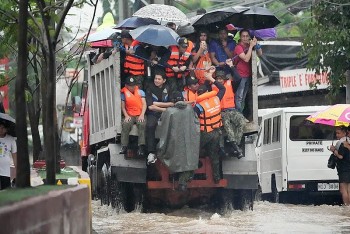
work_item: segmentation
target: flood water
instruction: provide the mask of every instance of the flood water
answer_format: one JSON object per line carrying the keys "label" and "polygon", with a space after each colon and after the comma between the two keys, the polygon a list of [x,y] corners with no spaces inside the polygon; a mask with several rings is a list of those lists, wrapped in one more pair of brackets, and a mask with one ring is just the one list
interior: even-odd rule
{"label": "flood water", "polygon": [[259,202],[255,202],[253,211],[228,210],[224,216],[204,209],[194,209],[186,207],[164,213],[142,213],[135,211],[130,213],[122,212],[118,213],[109,206],[101,206],[99,201],[92,201],[93,213],[92,224],[94,232],[99,234],[114,233],[350,233],[350,207],[325,205],[316,206],[312,205],[275,204],[264,201]]}

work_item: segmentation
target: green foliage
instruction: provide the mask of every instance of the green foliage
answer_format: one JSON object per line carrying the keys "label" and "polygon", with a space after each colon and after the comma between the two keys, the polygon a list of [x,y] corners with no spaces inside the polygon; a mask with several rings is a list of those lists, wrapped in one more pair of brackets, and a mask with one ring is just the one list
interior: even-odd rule
{"label": "green foliage", "polygon": [[339,92],[339,88],[345,84],[345,72],[350,69],[350,19],[350,5],[345,3],[341,0],[336,0],[332,1],[322,1],[313,7],[313,12],[315,19],[308,25],[308,29],[303,42],[303,47],[305,52],[308,52],[309,56],[308,55],[309,60],[308,67],[316,70],[317,72],[328,71],[330,75],[331,94],[335,95]]}

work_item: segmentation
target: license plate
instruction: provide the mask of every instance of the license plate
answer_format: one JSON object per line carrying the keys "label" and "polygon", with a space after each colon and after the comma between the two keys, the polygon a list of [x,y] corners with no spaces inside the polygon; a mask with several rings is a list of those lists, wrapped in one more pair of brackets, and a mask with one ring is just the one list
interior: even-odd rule
{"label": "license plate", "polygon": [[339,183],[318,183],[318,191],[332,191],[339,190]]}

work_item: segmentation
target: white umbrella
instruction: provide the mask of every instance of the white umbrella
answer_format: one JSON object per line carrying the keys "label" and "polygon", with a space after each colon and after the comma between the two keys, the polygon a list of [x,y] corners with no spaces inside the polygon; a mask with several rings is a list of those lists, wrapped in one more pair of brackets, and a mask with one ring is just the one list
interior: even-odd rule
{"label": "white umbrella", "polygon": [[109,38],[113,33],[117,32],[121,32],[121,30],[117,29],[110,28],[106,28],[99,31],[98,31],[89,35],[87,41],[88,42],[93,42],[105,40],[109,39]]}
{"label": "white umbrella", "polygon": [[177,8],[173,6],[168,5],[156,4],[151,4],[146,6],[145,6],[140,9],[133,14],[133,16],[135,16],[145,18],[151,18],[157,20],[162,24],[166,23],[167,22],[174,22],[181,25],[188,23],[189,23],[189,19],[187,17],[182,11]]}
{"label": "white umbrella", "polygon": [[12,136],[15,137],[16,135],[15,129],[16,125],[15,122],[16,122],[14,118],[13,118],[9,115],[4,113],[0,113],[0,123],[2,123],[7,126],[8,130],[7,133]]}

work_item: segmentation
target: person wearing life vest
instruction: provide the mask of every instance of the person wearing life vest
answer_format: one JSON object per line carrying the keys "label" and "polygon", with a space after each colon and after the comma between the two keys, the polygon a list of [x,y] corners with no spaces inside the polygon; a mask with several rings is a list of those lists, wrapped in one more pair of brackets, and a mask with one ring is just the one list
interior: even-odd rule
{"label": "person wearing life vest", "polygon": [[199,39],[196,43],[196,44],[192,51],[192,61],[195,69],[194,72],[199,84],[204,84],[205,80],[205,75],[204,77],[207,68],[209,68],[212,64],[210,56],[210,54],[208,51],[209,40],[208,39],[208,32],[202,29],[198,32],[199,38]]}
{"label": "person wearing life vest", "polygon": [[[220,162],[218,154],[219,148],[219,142],[221,133],[220,128],[222,125],[221,108],[220,103],[225,93],[225,87],[213,78],[213,74],[215,71],[215,67],[212,66],[209,71],[205,76],[208,81],[213,83],[218,88],[219,92],[210,92],[203,101],[202,100],[195,105],[194,110],[197,114],[199,118],[200,124],[200,149],[206,148],[212,163],[213,173],[213,179],[216,184],[220,182]],[[204,95],[208,93],[208,89],[207,85],[200,85],[197,91],[198,96]]]}
{"label": "person wearing life vest", "polygon": [[149,56],[147,52],[141,43],[136,40],[133,40],[131,36],[127,30],[122,30],[121,35],[120,34],[121,38],[123,44],[125,48],[126,55],[124,63],[124,73],[126,77],[131,76],[133,76],[139,88],[142,88],[142,86],[145,74],[145,63],[143,58],[147,59],[150,57]]}
{"label": "person wearing life vest", "polygon": [[[242,142],[241,141],[245,124],[245,119],[243,115],[239,111],[235,109],[235,96],[234,91],[233,84],[232,80],[228,79],[224,71],[216,71],[216,81],[225,86],[226,89],[225,94],[221,101],[221,113],[223,122],[223,126],[227,137],[226,141],[232,150],[232,154],[227,154],[230,156],[234,156],[239,159],[244,157],[243,151],[241,149],[238,145]],[[222,135],[220,142],[220,153],[227,156],[224,146],[224,136]],[[212,89],[218,91],[218,88],[214,85],[212,85]],[[231,62],[233,60],[229,59]]]}
{"label": "person wearing life vest", "polygon": [[145,129],[146,123],[145,114],[147,106],[146,105],[145,95],[144,91],[140,90],[136,84],[136,79],[131,76],[127,77],[125,87],[121,90],[122,112],[124,116],[124,121],[122,122],[121,143],[122,148],[121,149],[120,154],[126,154],[129,141],[129,134],[134,124],[136,124],[138,129],[138,156],[145,156]]}
{"label": "person wearing life vest", "polygon": [[185,87],[183,92],[182,93],[185,101],[188,103],[192,104],[192,106],[194,106],[198,95],[197,96],[197,91],[199,86],[198,79],[195,77],[191,76],[187,76],[186,81],[186,87]]}
{"label": "person wearing life vest", "polygon": [[178,46],[170,46],[168,53],[164,55],[164,58],[160,59],[166,63],[162,64],[165,66],[166,77],[168,78],[168,82],[171,87],[175,90],[182,91],[184,84],[184,77],[190,73],[186,69],[188,68],[191,62],[192,58],[191,52],[193,48],[193,43],[186,38],[182,37],[178,39]]}

